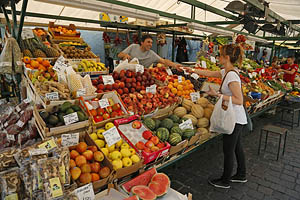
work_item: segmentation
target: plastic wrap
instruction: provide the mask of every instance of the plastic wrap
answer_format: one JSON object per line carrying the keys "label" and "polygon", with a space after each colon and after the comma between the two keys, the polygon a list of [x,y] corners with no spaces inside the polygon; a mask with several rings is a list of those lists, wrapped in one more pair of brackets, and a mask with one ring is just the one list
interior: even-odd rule
{"label": "plastic wrap", "polygon": [[62,178],[62,185],[63,183],[65,187],[66,186],[70,185],[71,177],[69,169],[70,153],[69,149],[66,147],[64,148],[60,148],[54,151],[54,154],[57,159],[58,157],[59,164],[59,168],[60,174]]}
{"label": "plastic wrap", "polygon": [[20,168],[20,176],[24,186],[25,191],[24,193],[25,197],[23,198],[32,199],[32,182],[31,178],[32,179],[31,175],[30,164],[28,163],[24,165]]}
{"label": "plastic wrap", "polygon": [[5,120],[4,122],[3,120],[3,127],[5,128],[10,126],[11,125],[15,124],[19,118],[19,115],[17,113],[13,112],[9,114],[9,115]]}
{"label": "plastic wrap", "polygon": [[20,173],[19,168],[13,168],[6,171],[0,172],[0,181],[1,195],[1,199],[22,199],[21,194],[21,184]]}
{"label": "plastic wrap", "polygon": [[12,52],[13,46],[13,42],[14,38],[9,38],[7,39],[1,54],[0,57],[0,73],[12,74],[13,70],[12,69],[12,56],[13,56]]}
{"label": "plastic wrap", "polygon": [[14,154],[18,152],[18,151],[20,151],[15,148],[8,148],[6,149],[1,152],[0,153],[0,171],[3,171],[10,168],[17,166],[17,164],[14,158]]}

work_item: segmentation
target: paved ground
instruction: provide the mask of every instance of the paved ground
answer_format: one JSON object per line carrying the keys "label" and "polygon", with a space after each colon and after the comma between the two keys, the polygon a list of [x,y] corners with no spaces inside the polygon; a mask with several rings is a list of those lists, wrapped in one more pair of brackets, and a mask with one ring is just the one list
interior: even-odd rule
{"label": "paved ground", "polygon": [[[267,116],[254,118],[255,128],[254,132],[244,134],[243,141],[245,151],[247,159],[247,174],[248,182],[244,184],[238,183],[232,185],[231,189],[216,189],[207,184],[207,178],[216,175],[221,175],[222,171],[223,162],[222,145],[221,141],[216,141],[211,145],[207,145],[200,150],[195,152],[171,166],[162,170],[170,176],[172,182],[171,187],[186,195],[189,191],[193,196],[193,200],[225,200],[229,199],[248,200],[262,199],[267,200],[300,200],[300,128],[295,128],[288,134],[286,150],[284,157],[280,156],[279,161],[276,161],[276,156],[278,140],[277,136],[269,137],[268,143],[266,151],[262,150],[259,156],[257,154],[260,128],[267,123],[278,121],[279,113],[275,116]],[[264,143],[264,136],[262,141]]]}

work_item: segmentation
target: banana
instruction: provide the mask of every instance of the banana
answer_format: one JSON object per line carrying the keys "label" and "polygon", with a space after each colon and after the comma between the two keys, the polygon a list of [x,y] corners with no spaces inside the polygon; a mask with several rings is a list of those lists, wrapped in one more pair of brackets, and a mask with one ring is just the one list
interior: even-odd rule
{"label": "banana", "polygon": [[91,63],[92,67],[96,67],[97,65],[98,64],[94,61],[90,61],[90,65]]}

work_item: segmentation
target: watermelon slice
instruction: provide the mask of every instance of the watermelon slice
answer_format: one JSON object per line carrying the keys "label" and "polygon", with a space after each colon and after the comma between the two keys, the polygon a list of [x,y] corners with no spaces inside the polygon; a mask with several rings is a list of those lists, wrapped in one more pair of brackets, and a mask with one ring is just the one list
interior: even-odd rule
{"label": "watermelon slice", "polygon": [[140,185],[136,186],[134,186],[131,190],[133,194],[135,194],[140,198],[143,200],[155,200],[157,196],[156,195],[152,190],[150,190],[148,186]]}
{"label": "watermelon slice", "polygon": [[156,182],[150,182],[148,186],[150,190],[151,190],[159,197],[160,197],[166,194],[167,192],[169,187],[167,186],[169,185],[161,185],[160,183]]}
{"label": "watermelon slice", "polygon": [[170,180],[168,176],[166,174],[162,173],[157,173],[152,177],[151,182],[156,182],[160,184],[162,186],[167,186],[168,189],[170,186]]}
{"label": "watermelon slice", "polygon": [[122,200],[139,200],[139,197],[135,195],[130,197],[129,197],[125,199]]}
{"label": "watermelon slice", "polygon": [[138,176],[127,182],[122,185],[123,189],[128,193],[130,193],[131,189],[133,186],[142,185],[147,186],[149,183],[151,179],[157,172],[155,168],[152,168],[143,173]]}

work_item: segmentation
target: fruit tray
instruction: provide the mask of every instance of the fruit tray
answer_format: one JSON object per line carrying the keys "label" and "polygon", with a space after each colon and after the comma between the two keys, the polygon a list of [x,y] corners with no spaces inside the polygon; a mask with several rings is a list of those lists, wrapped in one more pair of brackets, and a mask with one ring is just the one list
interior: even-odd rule
{"label": "fruit tray", "polygon": [[[144,159],[144,164],[146,164],[158,158],[168,155],[171,145],[167,142],[165,142],[164,147],[160,148],[157,150],[153,152],[147,152],[138,150],[136,146],[133,144],[137,144],[139,142],[147,143],[147,140],[143,138],[142,134],[143,132],[148,130],[149,131],[142,123],[143,122],[138,121],[139,117],[138,115],[134,115],[127,118],[122,119],[114,121],[115,125],[117,126],[120,133],[125,139],[136,151],[141,153]],[[140,127],[141,128],[137,129],[132,128],[136,120],[140,123]]]}
{"label": "fruit tray", "polygon": [[74,40],[76,38],[80,38],[80,32],[69,34],[61,34],[60,32],[54,31],[53,32],[52,28],[56,28],[60,27],[65,28],[69,30],[75,31],[76,29],[75,25],[73,24],[68,25],[70,26],[59,25],[55,25],[54,22],[49,22],[48,29],[48,30],[52,35],[55,38],[53,39],[57,39],[72,38]]}

